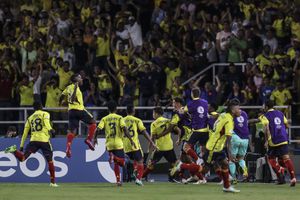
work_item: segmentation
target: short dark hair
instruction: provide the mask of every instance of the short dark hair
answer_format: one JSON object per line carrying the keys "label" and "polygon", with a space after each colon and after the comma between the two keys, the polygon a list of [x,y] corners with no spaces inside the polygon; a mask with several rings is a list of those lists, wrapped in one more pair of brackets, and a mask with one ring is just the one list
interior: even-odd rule
{"label": "short dark hair", "polygon": [[270,109],[274,107],[275,104],[273,100],[268,99],[267,101],[266,99],[265,106],[268,107]]}
{"label": "short dark hair", "polygon": [[127,106],[126,110],[127,114],[132,114],[134,111],[134,106],[132,105],[127,105]]}
{"label": "short dark hair", "polygon": [[35,101],[33,104],[34,111],[35,110],[42,110],[43,106],[41,102],[39,101]]}
{"label": "short dark hair", "polygon": [[227,112],[231,112],[232,107],[240,105],[240,101],[238,99],[234,98],[235,99],[232,99],[229,101],[227,107],[228,105],[227,109]]}
{"label": "short dark hair", "polygon": [[109,112],[115,112],[117,108],[117,103],[114,101],[112,100],[108,102],[107,105]]}
{"label": "short dark hair", "polygon": [[155,107],[153,111],[158,114],[161,115],[163,115],[164,111],[163,111],[162,107]]}
{"label": "short dark hair", "polygon": [[200,97],[200,89],[198,87],[194,87],[196,88],[193,88],[191,92],[192,92],[193,97],[196,98]]}
{"label": "short dark hair", "polygon": [[184,105],[184,100],[183,99],[179,97],[175,97],[174,100],[176,102],[182,104],[180,105]]}
{"label": "short dark hair", "polygon": [[77,78],[79,74],[77,73],[75,74],[73,74],[70,79],[72,83],[76,83],[77,82],[76,79]]}

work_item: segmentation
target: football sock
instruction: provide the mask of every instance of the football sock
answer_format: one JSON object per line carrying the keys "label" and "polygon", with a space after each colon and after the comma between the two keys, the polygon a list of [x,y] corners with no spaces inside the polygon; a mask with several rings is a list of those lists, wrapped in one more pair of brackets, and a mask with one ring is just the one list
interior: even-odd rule
{"label": "football sock", "polygon": [[276,160],[276,158],[269,158],[268,160],[271,166],[277,175],[278,176],[282,173],[282,169],[283,169],[278,163]]}
{"label": "football sock", "polygon": [[196,173],[201,171],[202,167],[194,163],[190,163],[188,164],[186,163],[182,163],[180,167],[181,170],[187,170],[191,173],[196,174]]}
{"label": "football sock", "polygon": [[125,160],[126,159],[122,158],[116,156],[113,156],[113,158],[114,162],[119,164],[119,165],[123,167],[125,164]]}
{"label": "football sock", "polygon": [[285,168],[287,168],[287,166],[285,166],[284,160],[282,158],[278,158],[278,161],[279,165]]}
{"label": "football sock", "polygon": [[137,163],[137,179],[141,180],[143,176],[144,168],[144,164],[142,163]]}
{"label": "football sock", "polygon": [[239,159],[239,165],[243,170],[247,170],[247,169],[246,165],[245,160],[241,159],[240,161]]}
{"label": "football sock", "polygon": [[15,157],[20,161],[21,161],[21,162],[25,160],[25,158],[24,153],[18,150],[17,149],[14,153]]}
{"label": "football sock", "polygon": [[221,168],[217,168],[216,167],[215,172],[221,180],[223,180],[222,173],[222,169]]}
{"label": "football sock", "polygon": [[92,141],[95,133],[96,128],[96,124],[94,122],[92,125],[91,123],[88,127],[88,135],[87,139],[91,141]]}
{"label": "football sock", "polygon": [[50,174],[50,179],[51,183],[55,183],[55,169],[53,161],[48,161],[48,167]]}
{"label": "football sock", "polygon": [[69,147],[70,149],[73,140],[75,136],[75,134],[73,133],[68,133],[67,136],[67,147]]}
{"label": "football sock", "polygon": [[222,169],[222,174],[223,180],[224,188],[229,188],[230,187],[229,174],[229,170],[227,169]]}
{"label": "football sock", "polygon": [[117,183],[120,182],[120,167],[118,163],[114,163],[114,171],[116,178]]}
{"label": "football sock", "polygon": [[205,179],[204,178],[202,173],[200,172],[195,173],[195,175],[201,180]]}
{"label": "football sock", "polygon": [[198,156],[194,150],[190,147],[187,151],[186,153],[194,159],[194,161],[197,161],[198,160]]}
{"label": "football sock", "polygon": [[236,178],[236,164],[234,162],[230,161],[229,163],[229,167],[230,173],[233,178]]}
{"label": "football sock", "polygon": [[290,178],[292,179],[295,178],[295,172],[293,163],[291,159],[289,157],[288,159],[284,159],[283,161],[288,170],[290,174]]}
{"label": "football sock", "polygon": [[145,167],[147,168],[145,169],[142,176],[143,178],[147,176],[153,169],[150,169],[149,167]]}

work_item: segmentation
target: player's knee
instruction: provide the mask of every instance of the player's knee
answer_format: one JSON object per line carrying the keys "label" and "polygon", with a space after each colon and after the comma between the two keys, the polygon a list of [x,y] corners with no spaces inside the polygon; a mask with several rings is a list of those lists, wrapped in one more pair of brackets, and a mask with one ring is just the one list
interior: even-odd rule
{"label": "player's knee", "polygon": [[287,153],[286,155],[283,155],[282,158],[283,160],[287,160],[291,158],[290,157]]}
{"label": "player's knee", "polygon": [[223,160],[222,160],[220,164],[221,164],[222,169],[227,169],[229,165],[228,161],[225,159]]}
{"label": "player's knee", "polygon": [[45,157],[46,161],[47,159],[47,162],[51,162],[53,159],[53,154],[49,154],[45,155]]}
{"label": "player's knee", "polygon": [[153,170],[154,168],[155,162],[153,161],[149,161],[147,167],[148,169]]}
{"label": "player's knee", "polygon": [[191,145],[187,143],[185,143],[183,147],[184,152],[188,152],[191,148]]}

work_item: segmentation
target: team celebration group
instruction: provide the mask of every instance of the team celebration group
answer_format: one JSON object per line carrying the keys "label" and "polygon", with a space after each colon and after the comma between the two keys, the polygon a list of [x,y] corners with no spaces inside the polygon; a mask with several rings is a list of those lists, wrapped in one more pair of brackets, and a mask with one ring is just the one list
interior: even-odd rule
{"label": "team celebration group", "polygon": [[[67,136],[66,157],[72,158],[72,141],[76,136],[80,120],[88,125],[88,133],[85,142],[90,150],[94,151],[97,144],[97,138],[98,134],[104,134],[106,139],[106,148],[110,156],[109,162],[113,165],[117,185],[121,187],[120,167],[125,166],[125,154],[133,161],[135,180],[136,185],[143,186],[142,179],[152,172],[155,166],[163,157],[171,164],[172,168],[168,174],[172,177],[184,177],[187,173],[192,177],[188,179],[182,178],[182,182],[186,183],[191,179],[197,179],[199,184],[206,183],[205,176],[212,168],[222,181],[223,191],[236,193],[241,191],[234,188],[231,183],[236,177],[237,165],[241,168],[245,180],[248,175],[246,163],[244,159],[248,149],[249,137],[248,118],[247,113],[240,109],[240,103],[237,99],[233,99],[228,102],[226,109],[221,113],[217,113],[215,109],[200,97],[201,92],[199,88],[193,88],[191,92],[192,100],[186,104],[180,97],[173,98],[173,113],[171,119],[165,118],[163,108],[157,106],[153,110],[153,120],[149,135],[141,119],[135,117],[135,110],[133,105],[127,105],[127,116],[123,117],[117,114],[117,103],[111,100],[107,105],[109,114],[101,119],[97,127],[94,117],[84,108],[82,93],[79,87],[82,83],[82,77],[78,74],[74,74],[71,78],[71,83],[62,93],[60,100],[60,105],[68,104],[69,127]],[[263,106],[264,112],[259,118],[263,125],[266,141],[265,145],[268,150],[268,161],[277,176],[277,184],[285,184],[284,172],[286,168],[290,175],[290,186],[296,186],[296,178],[293,164],[288,154],[288,134],[286,130],[288,126],[288,121],[282,111],[274,109],[274,102],[268,99]],[[44,111],[41,102],[35,102],[33,105],[35,112],[27,119],[19,150],[16,145],[7,148],[5,152],[14,154],[19,161],[24,161],[33,153],[41,150],[48,163],[50,175],[50,186],[57,187],[55,180],[55,169],[53,161],[53,151],[49,139],[56,134],[52,127],[49,113]],[[149,142],[150,158],[145,168],[142,149],[138,137],[141,132]],[[176,145],[181,145],[181,153],[178,159],[175,153],[171,132],[177,135]],[[30,140],[24,151],[23,147],[29,132],[31,133]],[[200,146],[200,152],[196,153],[195,145]]]}

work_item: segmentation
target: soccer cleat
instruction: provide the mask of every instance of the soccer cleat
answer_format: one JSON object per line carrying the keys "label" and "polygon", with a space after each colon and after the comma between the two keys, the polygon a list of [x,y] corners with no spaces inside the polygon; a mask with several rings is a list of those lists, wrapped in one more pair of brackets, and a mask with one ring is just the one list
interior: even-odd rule
{"label": "soccer cleat", "polygon": [[13,153],[18,150],[17,149],[16,145],[12,145],[14,146],[7,147],[5,150],[5,153]]}
{"label": "soccer cleat", "polygon": [[227,188],[223,188],[223,191],[226,192],[234,193],[238,193],[241,191],[236,189],[235,188],[231,186]]}
{"label": "soccer cleat", "polygon": [[192,184],[198,185],[201,184],[206,184],[207,182],[207,181],[204,177],[203,180],[199,180],[196,182]]}
{"label": "soccer cleat", "polygon": [[120,186],[121,188],[122,184],[121,182],[117,182],[116,184],[119,188]]}
{"label": "soccer cleat", "polygon": [[69,158],[71,158],[71,150],[70,146],[67,146],[66,152],[66,156]]}
{"label": "soccer cleat", "polygon": [[136,178],[135,183],[140,186],[144,186],[141,180],[137,179]]}
{"label": "soccer cleat", "polygon": [[174,166],[171,170],[170,172],[170,176],[174,177],[172,176],[174,176],[176,172],[180,171],[180,167],[182,163],[182,162],[178,160]]}
{"label": "soccer cleat", "polygon": [[296,186],[296,182],[297,182],[296,178],[292,178],[294,179],[291,179],[290,184],[291,187],[295,187]]}
{"label": "soccer cleat", "polygon": [[58,187],[60,186],[55,183],[50,183],[50,187]]}
{"label": "soccer cleat", "polygon": [[85,141],[85,144],[87,144],[90,150],[94,151],[95,149],[94,145],[93,145],[92,141],[88,140],[90,139],[85,139],[84,143]]}

